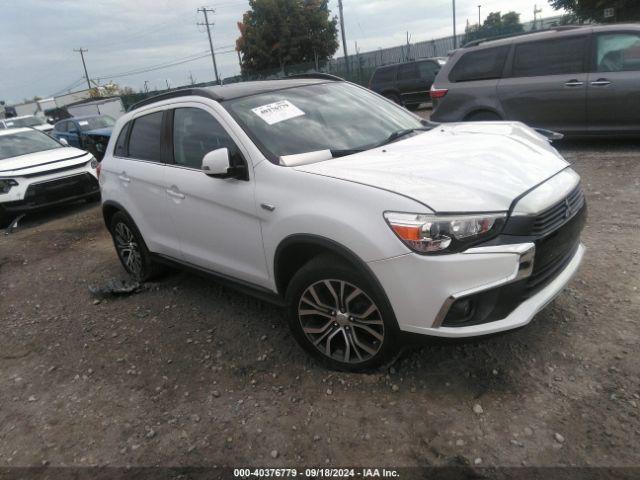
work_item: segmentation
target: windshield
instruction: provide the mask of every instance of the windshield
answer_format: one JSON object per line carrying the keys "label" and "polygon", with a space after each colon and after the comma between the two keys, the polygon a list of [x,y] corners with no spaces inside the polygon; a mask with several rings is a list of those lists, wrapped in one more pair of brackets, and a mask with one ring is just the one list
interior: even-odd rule
{"label": "windshield", "polygon": [[31,131],[20,132],[4,135],[0,135],[0,160],[41,151],[49,150],[59,148],[63,146],[46,134],[39,131],[29,130]]}
{"label": "windshield", "polygon": [[4,122],[7,128],[15,128],[28,127],[40,125],[44,124],[38,117],[32,116],[33,117],[18,118],[14,118],[5,120]]}
{"label": "windshield", "polygon": [[81,131],[87,131],[97,129],[113,127],[115,121],[112,117],[108,116],[100,116],[96,117],[81,119],[80,118],[77,122]]}
{"label": "windshield", "polygon": [[418,129],[425,127],[418,117],[362,88],[343,82],[333,82],[291,88],[227,101],[223,104],[269,159],[275,163],[279,163],[279,157],[326,150],[336,151],[363,150],[381,144],[393,134],[401,130]]}

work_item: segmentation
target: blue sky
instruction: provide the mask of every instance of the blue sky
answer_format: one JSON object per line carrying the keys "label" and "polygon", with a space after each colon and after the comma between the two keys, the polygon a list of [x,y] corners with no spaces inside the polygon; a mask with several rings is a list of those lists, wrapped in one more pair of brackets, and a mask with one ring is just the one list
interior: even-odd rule
{"label": "blue sky", "polygon": [[[0,44],[2,72],[0,76],[0,99],[15,102],[38,95],[44,98],[72,87],[81,88],[83,71],[79,54],[73,51],[81,46],[89,50],[85,55],[90,78],[100,77],[102,84],[111,81],[139,90],[147,79],[151,88],[164,88],[167,81],[173,86],[187,84],[191,73],[197,82],[213,80],[213,71],[210,57],[204,55],[208,50],[208,41],[203,27],[195,25],[203,20],[196,10],[206,0],[0,0]],[[356,40],[361,51],[365,51],[404,43],[407,30],[414,42],[451,35],[451,0],[343,0],[348,47],[353,53]],[[237,55],[233,49],[238,34],[237,23],[248,6],[247,0],[209,0],[207,7],[215,8],[214,45],[219,52],[216,58],[222,78],[239,72]],[[544,0],[457,0],[457,26],[462,32],[467,20],[477,22],[477,4],[482,4],[483,17],[491,11],[518,10],[523,21],[532,20],[535,3],[541,8],[543,17],[557,14]],[[203,55],[197,59],[155,71],[123,76],[114,76],[149,66],[186,60]],[[337,14],[337,0],[329,0],[332,13]]]}

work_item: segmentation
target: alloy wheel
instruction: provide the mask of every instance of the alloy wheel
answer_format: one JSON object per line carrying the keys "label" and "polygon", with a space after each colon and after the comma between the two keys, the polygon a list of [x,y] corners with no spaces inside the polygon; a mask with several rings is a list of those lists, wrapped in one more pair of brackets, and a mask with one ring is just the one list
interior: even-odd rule
{"label": "alloy wheel", "polygon": [[142,258],[138,242],[132,231],[125,223],[118,222],[114,230],[114,237],[117,251],[123,263],[130,272],[135,275],[140,275],[142,271]]}
{"label": "alloy wheel", "polygon": [[305,336],[319,352],[332,359],[349,364],[362,363],[374,357],[380,350],[384,341],[385,329],[380,310],[370,297],[360,288],[344,280],[325,279],[311,285],[302,293],[298,306],[298,318]]}

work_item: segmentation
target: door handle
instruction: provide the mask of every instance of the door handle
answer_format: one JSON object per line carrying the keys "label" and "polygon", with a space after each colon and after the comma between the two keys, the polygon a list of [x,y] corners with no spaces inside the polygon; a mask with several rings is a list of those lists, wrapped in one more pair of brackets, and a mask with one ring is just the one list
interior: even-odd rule
{"label": "door handle", "polygon": [[599,79],[590,83],[593,86],[606,86],[611,84],[612,82],[604,78],[601,78]]}
{"label": "door handle", "polygon": [[564,84],[565,86],[570,87],[575,87],[584,85],[584,82],[576,80],[577,79],[572,79]]}
{"label": "door handle", "polygon": [[167,189],[166,192],[171,196],[175,198],[182,199],[186,198],[185,197],[185,195],[172,189]]}
{"label": "door handle", "polygon": [[126,174],[126,172],[122,172],[118,177],[121,181],[128,183],[132,181],[131,180]]}

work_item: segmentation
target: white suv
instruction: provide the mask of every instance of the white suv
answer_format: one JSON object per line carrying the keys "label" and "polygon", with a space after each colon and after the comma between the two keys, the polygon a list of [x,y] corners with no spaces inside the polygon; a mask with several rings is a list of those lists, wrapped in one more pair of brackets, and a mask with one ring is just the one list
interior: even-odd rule
{"label": "white suv", "polygon": [[100,172],[104,217],[125,270],[139,278],[150,278],[164,262],[201,270],[286,307],[294,336],[306,350],[333,368],[353,370],[367,369],[389,358],[407,332],[448,338],[490,334],[523,326],[561,291],[579,267],[584,250],[579,237],[586,218],[586,206],[579,177],[542,135],[520,123],[497,122],[433,125],[362,87],[329,78],[298,78],[176,91],[143,101],[117,121]]}

